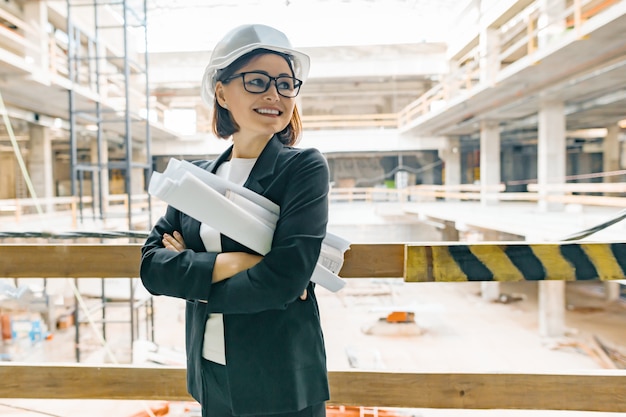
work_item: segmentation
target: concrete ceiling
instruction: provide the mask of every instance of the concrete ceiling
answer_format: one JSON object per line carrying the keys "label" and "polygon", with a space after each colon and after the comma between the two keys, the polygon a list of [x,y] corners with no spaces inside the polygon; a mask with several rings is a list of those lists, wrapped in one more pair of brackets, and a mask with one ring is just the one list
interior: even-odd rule
{"label": "concrete ceiling", "polygon": [[[542,100],[565,100],[568,129],[583,129],[609,126],[626,117],[626,14],[623,10],[579,37],[563,39],[558,47],[539,55],[527,57],[504,69],[495,85],[478,88],[463,100],[450,104],[443,109],[414,120],[402,128],[406,135],[477,135],[481,120],[501,121],[511,131],[536,127],[536,116]],[[304,48],[313,58],[312,75],[301,93],[303,115],[364,114],[399,111],[437,83],[445,70],[445,44],[434,42],[390,45],[364,45],[316,47]],[[44,78],[31,63],[13,58],[0,49],[0,92],[6,104],[19,113],[22,121],[53,125],[55,118],[68,119],[70,104],[68,90],[71,86],[65,78],[60,76]],[[150,53],[150,89],[166,106],[181,106],[182,102],[190,100],[199,105],[199,81],[210,51]],[[74,95],[74,109],[94,110],[98,98],[92,92],[77,89]],[[113,134],[123,135],[125,125],[115,113],[115,105],[105,102],[107,129]],[[180,136],[155,123],[150,129],[153,140],[169,141]],[[131,123],[136,138],[146,138],[144,123]],[[394,5],[404,7],[427,7],[425,2],[395,1]],[[79,121],[83,126],[91,123],[87,118]],[[182,4],[182,0],[169,2],[173,6]],[[362,4],[369,3],[364,0],[351,3]],[[21,122],[17,129],[27,126]],[[134,114],[134,121],[141,120]]]}

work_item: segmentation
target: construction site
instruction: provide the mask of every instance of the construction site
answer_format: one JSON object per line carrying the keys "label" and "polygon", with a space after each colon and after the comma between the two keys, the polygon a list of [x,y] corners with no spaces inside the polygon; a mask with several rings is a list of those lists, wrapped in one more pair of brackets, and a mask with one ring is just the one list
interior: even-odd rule
{"label": "construction site", "polygon": [[[331,394],[325,410],[328,417],[529,417],[609,417],[626,413],[626,241],[626,0],[301,1],[100,0],[7,0],[0,4],[0,374],[0,417],[150,416],[201,417],[200,405],[187,393],[185,381],[185,300],[151,295],[139,279],[140,249],[152,226],[164,214],[168,204],[148,192],[151,178],[173,161],[215,160],[230,144],[211,133],[211,114],[200,98],[202,75],[219,35],[232,26],[253,21],[280,27],[311,59],[311,72],[298,98],[304,132],[298,147],[319,149],[330,170],[328,231],[350,242],[338,274],[345,286],[336,292],[318,285],[315,290],[324,337]],[[346,33],[320,33],[320,27],[342,26]]]}

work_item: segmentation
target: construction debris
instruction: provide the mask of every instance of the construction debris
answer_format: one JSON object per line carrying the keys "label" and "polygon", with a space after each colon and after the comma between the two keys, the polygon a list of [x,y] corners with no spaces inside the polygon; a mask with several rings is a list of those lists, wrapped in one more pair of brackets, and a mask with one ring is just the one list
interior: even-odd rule
{"label": "construction debris", "polygon": [[494,302],[496,302],[504,304],[508,304],[519,301],[523,301],[525,299],[525,295],[523,294],[511,294],[501,293],[498,297]]}
{"label": "construction debris", "polygon": [[611,348],[601,342],[598,337],[594,335],[586,341],[578,340],[572,340],[559,342],[552,348],[574,348],[586,354],[603,368],[606,369],[626,369],[626,355],[615,348]]}
{"label": "construction debris", "polygon": [[626,369],[626,353],[615,347],[612,347],[605,343],[601,341],[598,337],[594,335],[593,339],[599,348],[606,353],[607,357],[611,360],[616,367],[620,369]]}

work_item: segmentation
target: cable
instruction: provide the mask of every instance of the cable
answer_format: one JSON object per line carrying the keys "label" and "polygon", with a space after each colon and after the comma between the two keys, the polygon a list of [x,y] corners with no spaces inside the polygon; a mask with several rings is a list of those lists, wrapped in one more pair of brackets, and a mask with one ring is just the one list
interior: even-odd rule
{"label": "cable", "polygon": [[37,410],[30,408],[22,407],[8,404],[4,403],[0,403],[0,406],[2,406],[13,409],[18,410],[30,412],[47,416],[54,417],[65,417],[60,415],[59,415]]}
{"label": "cable", "polygon": [[0,231],[0,239],[5,238],[36,238],[59,239],[95,238],[109,239],[116,238],[129,238],[144,239],[148,237],[149,231],[143,231],[76,231],[62,232],[28,231],[13,232],[11,231]]}
{"label": "cable", "polygon": [[[585,179],[605,177],[624,175],[626,175],[626,170],[618,170],[614,171],[610,171],[591,173],[585,174],[581,174],[566,176],[564,178],[565,181],[581,179]],[[506,185],[513,185],[534,184],[538,182],[538,179],[527,179],[523,180],[513,180],[505,182]]]}
{"label": "cable", "polygon": [[559,240],[566,241],[572,241],[582,239],[589,236],[610,226],[626,218],[626,209],[621,211],[614,217],[605,222],[587,229],[575,233],[565,237]]}

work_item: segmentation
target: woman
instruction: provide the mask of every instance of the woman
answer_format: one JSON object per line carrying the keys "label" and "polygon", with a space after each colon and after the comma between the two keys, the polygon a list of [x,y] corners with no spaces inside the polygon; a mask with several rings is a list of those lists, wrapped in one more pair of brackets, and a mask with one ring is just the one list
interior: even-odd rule
{"label": "woman", "polygon": [[213,109],[213,130],[219,138],[232,138],[232,146],[214,161],[195,162],[201,167],[264,196],[280,206],[280,215],[273,237],[271,250],[264,257],[171,207],[155,225],[142,249],[141,277],[150,293],[186,299],[186,334],[188,390],[202,406],[202,416],[324,416],[329,393],[324,344],[314,286],[309,280],[319,255],[327,224],[329,175],[327,163],[318,150],[293,148],[302,130],[295,99],[309,70],[309,56],[293,49],[283,33],[265,25],[246,25],[233,29],[216,45],[203,77],[202,97]]}

